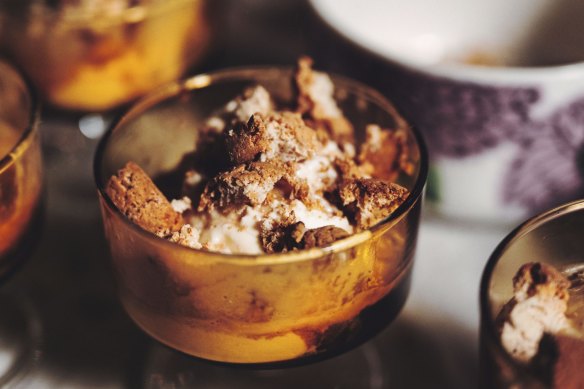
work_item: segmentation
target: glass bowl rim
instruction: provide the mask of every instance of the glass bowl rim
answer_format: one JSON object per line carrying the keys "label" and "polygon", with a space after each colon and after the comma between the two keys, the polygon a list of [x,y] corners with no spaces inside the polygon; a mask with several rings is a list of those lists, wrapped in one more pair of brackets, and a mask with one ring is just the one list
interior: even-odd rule
{"label": "glass bowl rim", "polygon": [[288,263],[314,259],[356,247],[357,245],[370,239],[375,232],[383,228],[389,229],[405,216],[422,197],[428,174],[428,154],[423,138],[417,129],[407,123],[403,117],[387,99],[374,89],[354,80],[328,72],[335,85],[339,84],[352,91],[360,91],[399,121],[406,124],[417,145],[419,153],[419,173],[409,196],[394,212],[370,228],[334,242],[324,247],[270,254],[230,254],[197,249],[171,242],[150,232],[145,230],[129,220],[114,204],[105,191],[101,175],[101,162],[107,145],[112,134],[128,122],[164,100],[177,96],[181,92],[192,92],[222,81],[251,79],[255,75],[267,72],[293,73],[293,66],[262,66],[230,68],[197,75],[167,84],[142,97],[112,122],[100,140],[96,149],[93,163],[94,177],[99,196],[104,200],[106,206],[131,229],[148,239],[154,239],[172,250],[182,250],[186,253],[195,253],[243,265],[264,265]]}
{"label": "glass bowl rim", "polygon": [[37,129],[40,123],[40,105],[35,90],[30,81],[19,68],[5,60],[0,58],[0,73],[11,72],[17,81],[21,82],[23,87],[23,91],[29,99],[30,104],[28,113],[27,114],[28,120],[24,129],[17,129],[21,132],[17,141],[6,154],[0,154],[0,174],[17,161],[28,147],[27,140],[33,136]]}
{"label": "glass bowl rim", "polygon": [[514,229],[498,244],[488,260],[483,271],[481,278],[479,295],[480,315],[480,324],[484,327],[482,331],[488,339],[494,346],[496,350],[505,360],[509,364],[515,369],[524,372],[524,374],[530,376],[528,366],[512,358],[509,354],[503,347],[499,339],[495,326],[495,321],[489,305],[489,287],[495,268],[504,252],[518,240],[539,227],[549,222],[568,214],[584,209],[584,198],[567,203],[558,206],[529,218]]}

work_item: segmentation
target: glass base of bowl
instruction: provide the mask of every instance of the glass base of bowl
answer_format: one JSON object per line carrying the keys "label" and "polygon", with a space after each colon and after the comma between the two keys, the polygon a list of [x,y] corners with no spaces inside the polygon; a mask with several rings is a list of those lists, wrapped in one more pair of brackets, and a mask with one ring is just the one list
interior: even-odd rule
{"label": "glass base of bowl", "polygon": [[254,389],[273,388],[367,388],[376,389],[384,387],[385,379],[378,350],[373,342],[369,342],[352,351],[324,361],[298,367],[264,370],[258,370],[212,364],[206,362],[175,351],[158,343],[151,342],[143,373],[142,386],[146,388],[171,388],[175,389],[196,387],[217,389],[226,388]]}
{"label": "glass base of bowl", "polygon": [[17,387],[21,384],[26,387],[23,382],[30,371],[38,362],[42,354],[41,350],[42,340],[42,326],[32,304],[24,296],[0,291],[0,387]]}

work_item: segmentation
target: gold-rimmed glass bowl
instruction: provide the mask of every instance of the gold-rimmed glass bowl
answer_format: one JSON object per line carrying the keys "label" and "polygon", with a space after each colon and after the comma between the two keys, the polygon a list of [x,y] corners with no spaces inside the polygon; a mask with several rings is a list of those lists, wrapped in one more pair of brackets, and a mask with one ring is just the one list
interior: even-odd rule
{"label": "gold-rimmed glass bowl", "polygon": [[529,262],[539,262],[551,265],[562,271],[568,271],[584,264],[584,241],[581,236],[584,229],[584,201],[577,201],[559,207],[539,215],[527,221],[510,233],[498,246],[488,261],[482,277],[480,293],[481,325],[481,388],[552,388],[549,371],[523,364],[513,359],[502,346],[497,326],[497,317],[503,306],[513,298],[513,277],[522,265]]}
{"label": "gold-rimmed glass bowl", "polygon": [[[366,123],[374,123],[391,128],[404,127],[416,169],[412,175],[402,174],[397,181],[411,191],[410,196],[392,215],[372,228],[336,242],[327,247],[273,255],[228,255],[192,249],[171,243],[145,231],[128,221],[116,208],[104,190],[107,180],[128,161],[137,162],[154,179],[177,169],[184,155],[194,151],[198,129],[208,116],[252,84],[262,84],[279,104],[291,105],[293,101],[292,68],[264,68],[229,70],[198,76],[168,86],[142,99],[114,124],[98,145],[94,167],[106,236],[110,247],[121,300],[130,317],[146,332],[163,343],[190,355],[209,360],[228,363],[270,365],[304,362],[338,354],[365,341],[383,329],[400,311],[408,294],[419,221],[422,193],[427,173],[427,156],[420,137],[396,112],[391,104],[378,93],[363,85],[340,77],[332,77],[336,88],[335,96],[342,109],[358,130],[358,138],[362,139]],[[172,189],[162,186],[163,191],[172,197]]]}
{"label": "gold-rimmed glass bowl", "polygon": [[69,110],[104,112],[133,99],[154,88],[179,77],[191,66],[201,60],[209,45],[211,37],[211,19],[208,0],[147,0],[141,1],[119,0],[91,1],[8,0],[0,3],[0,48],[26,72],[44,100],[57,107]]}

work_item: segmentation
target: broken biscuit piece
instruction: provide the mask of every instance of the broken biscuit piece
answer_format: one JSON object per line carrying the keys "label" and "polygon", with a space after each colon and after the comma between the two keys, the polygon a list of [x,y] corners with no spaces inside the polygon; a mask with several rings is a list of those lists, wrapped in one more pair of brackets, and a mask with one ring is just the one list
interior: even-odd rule
{"label": "broken biscuit piece", "polygon": [[354,130],[352,124],[347,120],[338,106],[333,96],[334,88],[332,81],[328,75],[324,73],[312,70],[312,60],[306,56],[299,59],[295,76],[295,84],[298,93],[297,102],[297,111],[300,112],[315,129],[325,129],[333,139],[341,143],[352,143],[354,139]]}
{"label": "broken biscuit piece", "polygon": [[283,252],[302,249],[307,249],[319,247],[324,247],[338,240],[349,236],[349,233],[343,229],[332,225],[307,230],[303,222],[298,222],[290,225],[277,227],[269,231],[262,233],[260,237],[264,251],[268,253]]}
{"label": "broken biscuit piece", "polygon": [[265,121],[259,113],[252,115],[247,122],[236,123],[234,127],[225,133],[225,139],[226,147],[230,161],[233,165],[237,165],[254,161],[260,153],[265,152],[269,146],[269,141],[267,138]]}
{"label": "broken biscuit piece", "polygon": [[413,174],[415,165],[410,159],[411,152],[410,152],[407,140],[407,134],[405,130],[401,129],[393,131],[387,129],[383,129],[377,125],[371,124],[366,127],[366,137],[365,142],[361,145],[359,154],[357,158],[361,169],[365,174],[379,178],[386,181],[392,181],[396,180],[401,172],[403,172],[409,175]]}
{"label": "broken biscuit piece", "polygon": [[541,340],[545,333],[554,334],[570,327],[565,314],[567,309],[569,294],[568,290],[570,283],[560,272],[551,266],[541,263],[527,263],[520,268],[513,279],[514,297],[510,302],[508,307],[502,311],[503,317],[498,320],[503,323],[501,329],[501,343],[508,353],[517,360],[523,362],[528,362],[537,354]]}
{"label": "broken biscuit piece", "polygon": [[364,229],[371,227],[385,218],[395,211],[405,200],[409,193],[407,189],[395,183],[387,183],[378,179],[364,178],[350,179],[341,183],[339,190],[339,197],[345,210],[351,217],[359,228]]}
{"label": "broken biscuit piece", "polygon": [[343,229],[335,226],[323,226],[323,227],[307,230],[302,239],[302,248],[307,249],[317,247],[324,247],[336,241],[344,238],[350,235],[349,233]]}
{"label": "broken biscuit piece", "polygon": [[231,127],[236,123],[246,123],[252,115],[257,113],[265,115],[273,110],[273,103],[268,92],[264,87],[257,85],[257,86],[246,88],[241,95],[230,101],[221,109],[212,116],[207,119],[205,128],[206,132],[221,133],[226,129]]}
{"label": "broken biscuit piece", "polygon": [[229,171],[220,174],[208,182],[201,196],[198,208],[199,212],[216,207],[223,208],[233,204],[247,204],[252,206],[256,206],[262,204],[268,195],[274,188],[277,182],[281,180],[287,173],[287,168],[285,164],[274,161],[267,162],[255,162],[245,165],[240,165]]}
{"label": "broken biscuit piece", "polygon": [[173,209],[172,205],[156,186],[145,172],[136,164],[132,162],[128,162],[118,173],[109,180],[106,188],[106,192],[118,209],[130,220],[145,229],[160,236],[166,236],[176,231],[179,231],[183,224],[181,215]]}
{"label": "broken biscuit piece", "polygon": [[288,225],[278,226],[272,229],[264,231],[260,234],[260,239],[264,252],[268,253],[285,252],[291,251],[300,248],[301,241],[306,229],[304,223],[299,222]]}
{"label": "broken biscuit piece", "polygon": [[225,141],[227,150],[231,163],[235,165],[259,160],[264,161],[276,159],[284,162],[301,160],[311,157],[322,145],[313,129],[307,127],[299,114],[290,112],[275,112],[268,115],[255,114],[245,123],[237,124],[225,133]]}

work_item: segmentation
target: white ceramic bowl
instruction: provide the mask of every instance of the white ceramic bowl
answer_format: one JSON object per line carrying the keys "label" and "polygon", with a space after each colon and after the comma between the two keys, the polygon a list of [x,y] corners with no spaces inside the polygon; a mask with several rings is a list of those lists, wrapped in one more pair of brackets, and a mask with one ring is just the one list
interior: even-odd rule
{"label": "white ceramic bowl", "polygon": [[432,164],[429,193],[439,211],[451,217],[485,221],[511,223],[557,204],[580,197],[584,194],[584,87],[584,45],[580,20],[584,20],[584,2],[569,0],[407,0],[311,0],[312,7],[321,20],[345,44],[326,50],[337,65],[335,71],[349,71],[353,77],[363,79],[388,95],[411,121],[420,128],[427,140]]}

